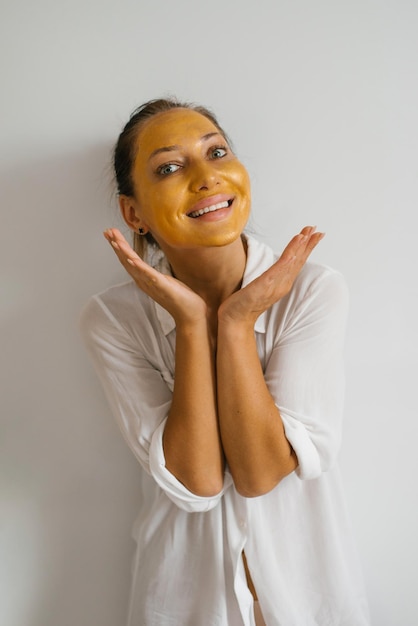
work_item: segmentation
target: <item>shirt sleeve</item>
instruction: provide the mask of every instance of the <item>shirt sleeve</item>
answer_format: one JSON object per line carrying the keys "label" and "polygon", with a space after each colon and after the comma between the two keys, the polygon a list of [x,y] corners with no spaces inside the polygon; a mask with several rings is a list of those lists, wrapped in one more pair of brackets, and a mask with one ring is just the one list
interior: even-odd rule
{"label": "shirt sleeve", "polygon": [[340,448],[344,393],[343,349],[348,305],[348,291],[342,275],[330,269],[325,269],[311,281],[303,277],[297,281],[285,304],[284,321],[266,366],[265,379],[279,409],[286,435],[298,458],[297,475],[302,479],[313,479],[331,467]]}
{"label": "shirt sleeve", "polygon": [[210,497],[201,497],[188,490],[166,467],[163,446],[163,434],[172,398],[172,392],[164,378],[164,374],[141,353],[140,349],[132,347],[135,342],[109,311],[99,297],[93,297],[87,304],[81,314],[80,325],[81,334],[105,393],[107,399],[124,437],[130,448],[146,472],[151,475],[159,486],[178,507],[189,512],[206,511],[216,506],[232,481],[226,472],[223,490],[217,495]]}

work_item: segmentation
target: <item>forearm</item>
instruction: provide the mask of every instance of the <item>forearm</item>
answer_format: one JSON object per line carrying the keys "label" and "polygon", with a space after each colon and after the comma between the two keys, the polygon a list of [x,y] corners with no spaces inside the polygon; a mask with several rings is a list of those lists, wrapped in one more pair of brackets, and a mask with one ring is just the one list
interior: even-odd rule
{"label": "forearm", "polygon": [[219,493],[223,485],[224,461],[217,416],[214,350],[210,344],[208,331],[206,323],[200,322],[195,324],[187,324],[184,328],[177,326],[176,347],[175,380],[172,403],[164,433],[164,450],[167,468],[192,492],[202,496],[210,496]]}
{"label": "forearm", "polygon": [[278,410],[266,385],[257,351],[253,325],[228,322],[220,322],[218,330],[217,377],[218,410],[221,436],[224,452],[237,489],[243,495],[249,497],[260,495],[269,491],[282,479],[297,467],[297,459],[285,435],[283,424]]}

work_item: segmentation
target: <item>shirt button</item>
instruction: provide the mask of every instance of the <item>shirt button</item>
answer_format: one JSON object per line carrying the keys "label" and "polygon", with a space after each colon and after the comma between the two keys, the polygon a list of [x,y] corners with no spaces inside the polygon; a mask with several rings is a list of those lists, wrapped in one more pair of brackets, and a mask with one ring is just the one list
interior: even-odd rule
{"label": "shirt button", "polygon": [[239,522],[239,524],[240,528],[245,529],[247,526],[247,524],[245,520],[243,519],[242,518]]}

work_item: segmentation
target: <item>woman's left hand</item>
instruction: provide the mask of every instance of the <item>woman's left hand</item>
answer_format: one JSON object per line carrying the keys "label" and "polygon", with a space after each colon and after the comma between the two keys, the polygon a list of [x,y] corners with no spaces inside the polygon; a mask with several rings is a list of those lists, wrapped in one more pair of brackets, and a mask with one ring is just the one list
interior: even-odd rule
{"label": "woman's left hand", "polygon": [[257,318],[276,302],[289,293],[296,278],[312,251],[323,237],[324,233],[316,232],[315,227],[307,226],[289,242],[279,259],[265,272],[245,287],[229,296],[221,305],[218,312],[218,319],[223,322],[243,323],[253,326]]}

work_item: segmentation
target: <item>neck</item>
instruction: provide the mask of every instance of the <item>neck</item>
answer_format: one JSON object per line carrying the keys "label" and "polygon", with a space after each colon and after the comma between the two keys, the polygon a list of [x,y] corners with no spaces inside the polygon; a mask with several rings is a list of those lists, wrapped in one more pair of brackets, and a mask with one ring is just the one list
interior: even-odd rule
{"label": "neck", "polygon": [[204,299],[210,309],[217,309],[226,298],[240,288],[246,264],[246,242],[240,237],[229,245],[215,248],[198,248],[191,250],[164,250],[172,269],[174,276],[189,287]]}

